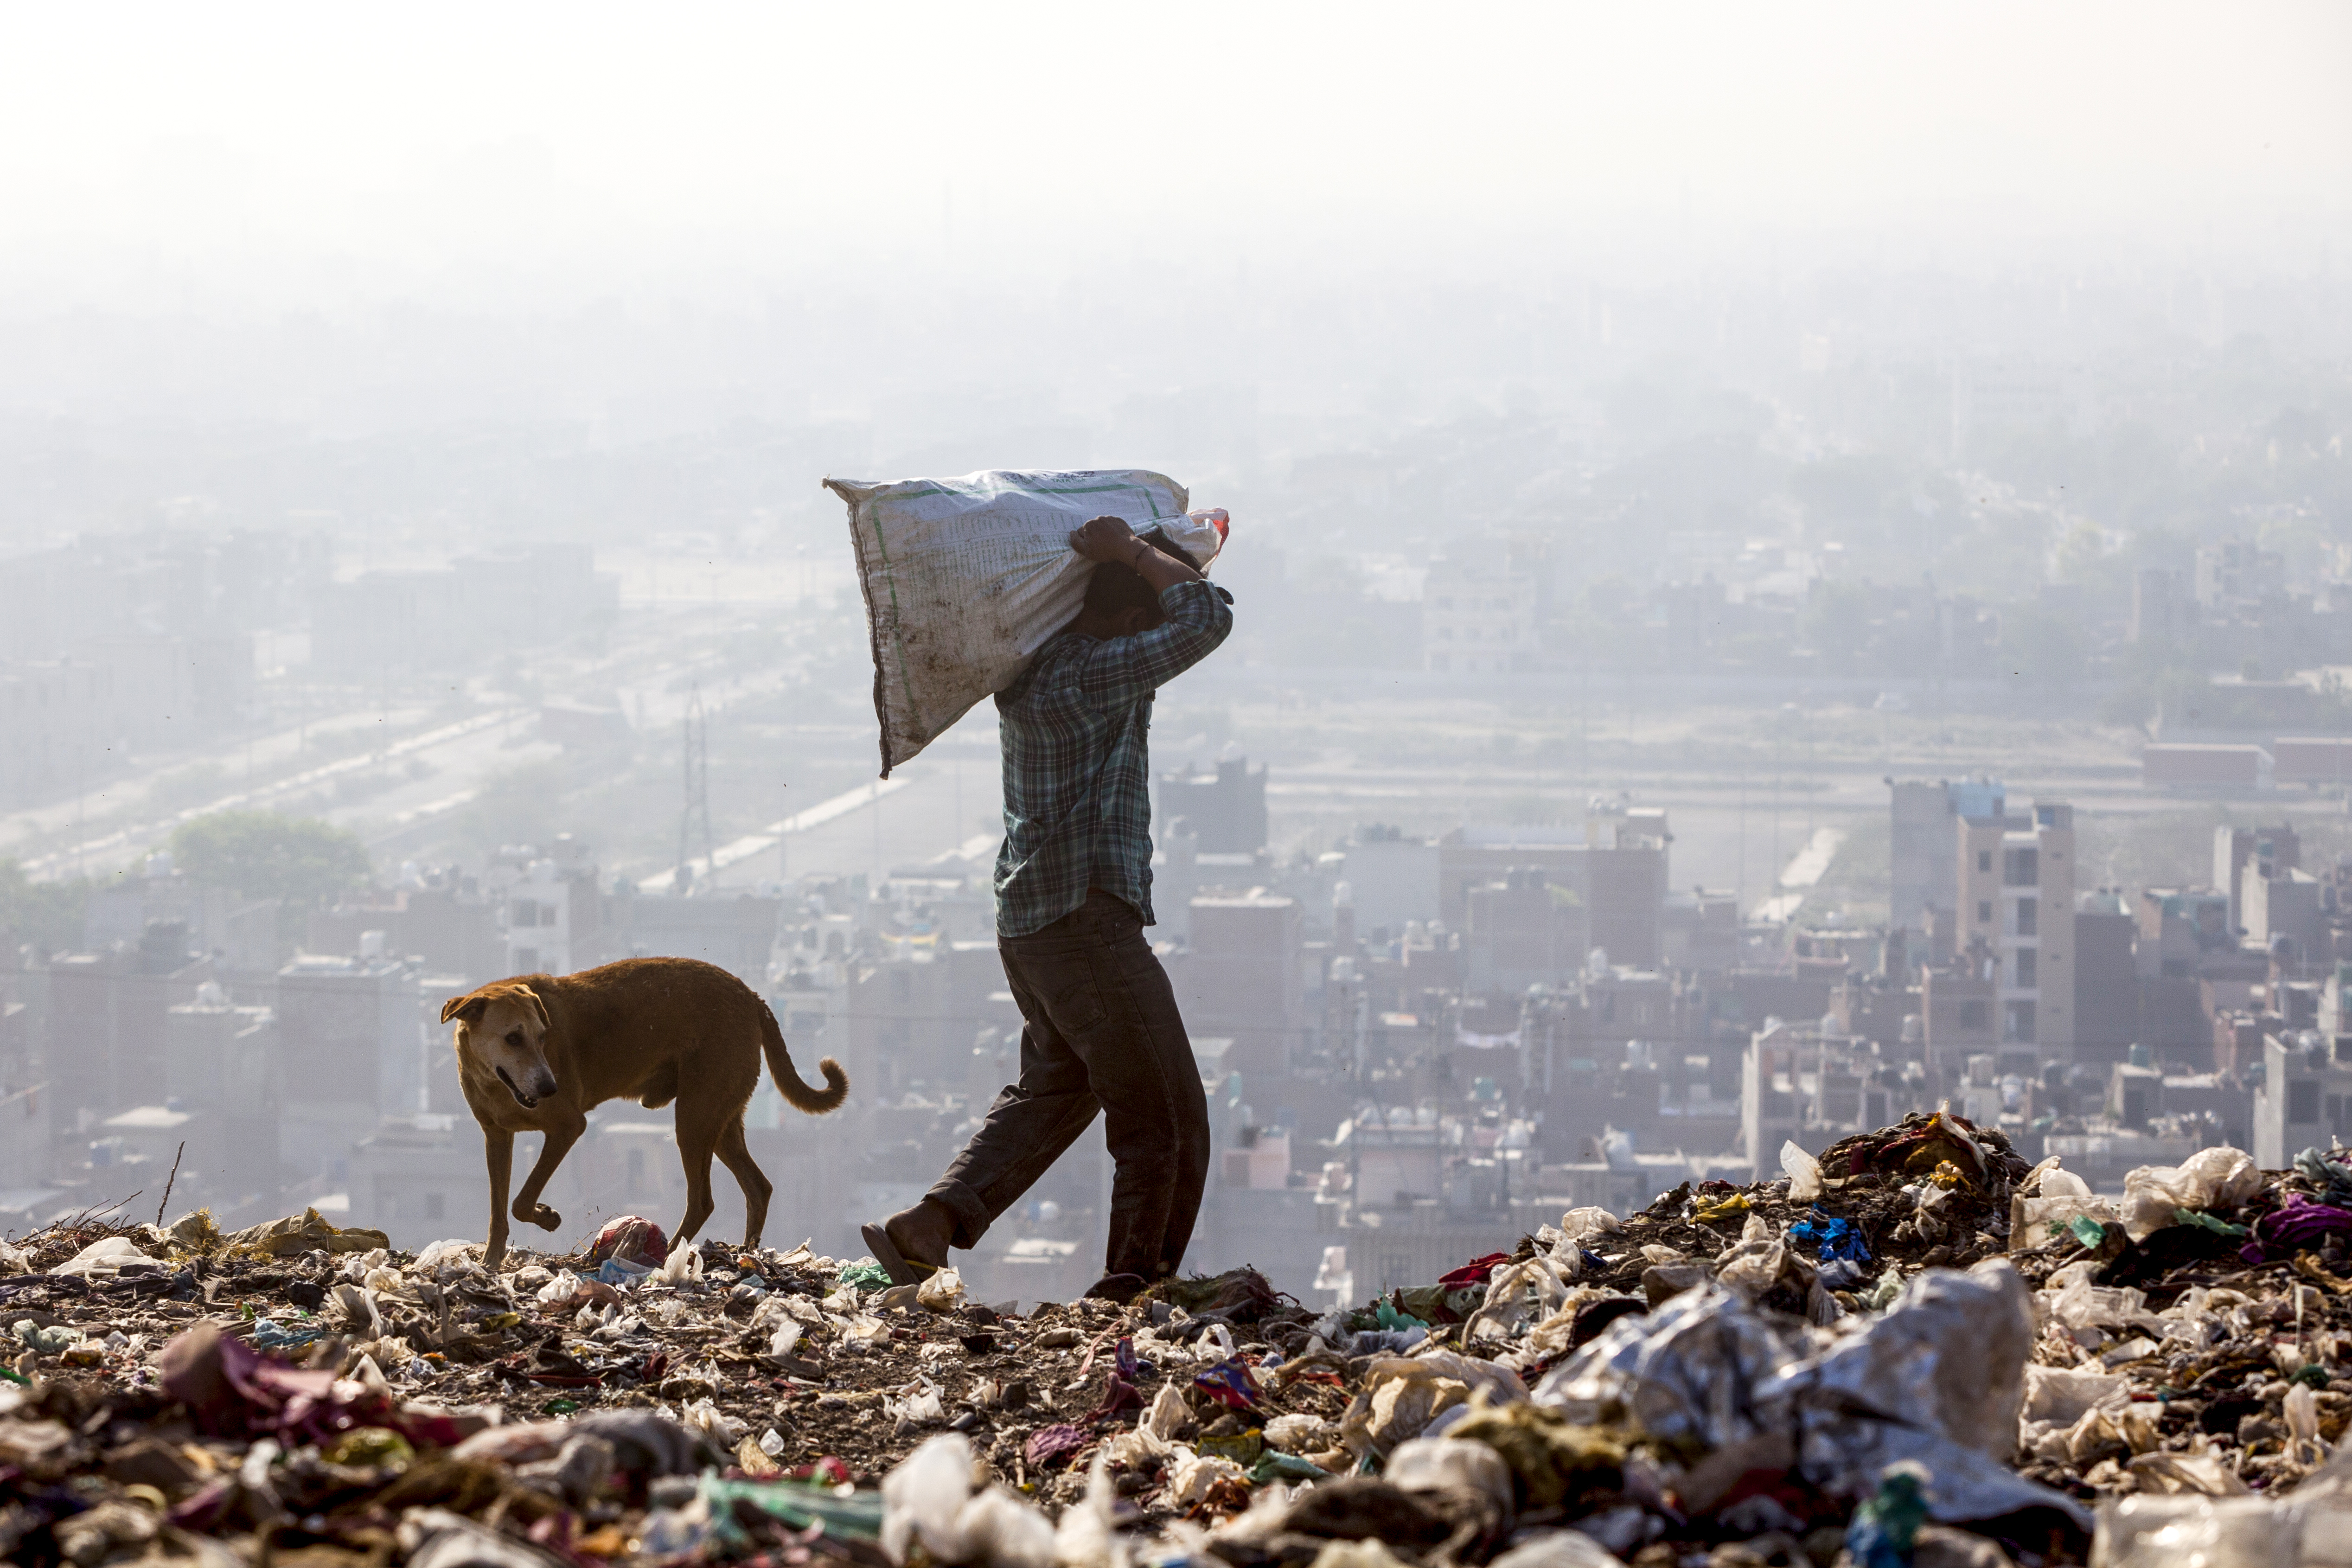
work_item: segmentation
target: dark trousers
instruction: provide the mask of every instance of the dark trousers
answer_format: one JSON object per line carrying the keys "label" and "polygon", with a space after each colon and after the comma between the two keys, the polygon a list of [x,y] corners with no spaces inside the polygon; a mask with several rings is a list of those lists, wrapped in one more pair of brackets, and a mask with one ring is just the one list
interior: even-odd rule
{"label": "dark trousers", "polygon": [[974,1247],[995,1218],[1022,1197],[1102,1110],[1115,1167],[1105,1272],[1137,1274],[1149,1280],[1178,1269],[1191,1237],[1204,1186],[1211,1141],[1204,1093],[1170,982],[1144,937],[1140,917],[1128,903],[1097,889],[1079,909],[1030,935],[1000,940],[1000,952],[1013,995],[1024,1019],[1019,1082],[1002,1090],[974,1137],[929,1194],[955,1215],[955,1247]]}

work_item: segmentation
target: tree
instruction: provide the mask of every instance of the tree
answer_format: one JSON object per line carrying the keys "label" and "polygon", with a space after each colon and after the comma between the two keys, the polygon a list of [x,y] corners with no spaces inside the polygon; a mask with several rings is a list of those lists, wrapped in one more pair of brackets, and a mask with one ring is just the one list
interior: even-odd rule
{"label": "tree", "polygon": [[49,951],[75,948],[83,941],[85,910],[92,888],[84,879],[47,882],[33,882],[15,859],[0,860],[0,934]]}
{"label": "tree", "polygon": [[234,889],[251,898],[278,898],[290,908],[310,906],[368,881],[372,867],[365,846],[355,836],[317,818],[296,818],[257,810],[216,813],[183,825],[173,834],[172,847],[177,868],[199,883]]}

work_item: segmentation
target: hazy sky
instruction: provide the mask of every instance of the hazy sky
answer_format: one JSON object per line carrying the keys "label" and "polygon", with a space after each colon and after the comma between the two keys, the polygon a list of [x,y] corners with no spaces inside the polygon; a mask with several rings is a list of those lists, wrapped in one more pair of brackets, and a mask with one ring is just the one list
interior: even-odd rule
{"label": "hazy sky", "polygon": [[605,288],[653,275],[723,280],[886,261],[926,272],[1049,276],[1073,264],[1160,253],[1221,267],[1245,253],[1268,267],[1391,259],[1475,274],[1579,256],[1934,253],[1945,260],[2137,246],[2307,269],[2352,226],[2352,5],[1312,5],[1192,2],[1174,7],[930,5],[758,6],[163,5],[12,6],[0,26],[0,276],[23,305],[42,300],[451,289],[478,295]]}

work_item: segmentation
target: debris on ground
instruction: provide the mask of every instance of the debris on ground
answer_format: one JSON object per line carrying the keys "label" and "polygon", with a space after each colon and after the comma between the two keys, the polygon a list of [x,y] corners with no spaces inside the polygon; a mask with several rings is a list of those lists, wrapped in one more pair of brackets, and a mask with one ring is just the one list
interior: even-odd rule
{"label": "debris on ground", "polygon": [[494,1276],[470,1241],[401,1252],[309,1214],[224,1237],[200,1211],[166,1227],[74,1219],[0,1246],[0,1558],[16,1563],[591,1568],[600,1563],[744,1560],[1034,1568],[1391,1568],[1495,1563],[1508,1568],[1991,1568],[2103,1562],[2352,1563],[2352,1152],[2312,1149],[2281,1173],[2223,1148],[2132,1173],[2116,1197],[1947,1111],[1782,1158],[1775,1182],[1685,1185],[1627,1218],[1584,1208],[1432,1280],[1343,1310],[1297,1303],[1251,1269],[1165,1282],[1123,1308],[1095,1300],[1016,1310],[972,1301],[952,1269],[899,1288],[871,1260],[670,1242],[653,1222],[628,1215],[565,1257],[514,1253]]}

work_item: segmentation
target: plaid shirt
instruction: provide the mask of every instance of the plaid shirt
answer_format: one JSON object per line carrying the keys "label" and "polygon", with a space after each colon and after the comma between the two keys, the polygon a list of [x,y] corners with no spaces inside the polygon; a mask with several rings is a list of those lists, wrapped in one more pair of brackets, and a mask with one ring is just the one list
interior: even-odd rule
{"label": "plaid shirt", "polygon": [[1147,735],[1156,688],[1202,659],[1222,643],[1231,629],[1230,594],[1203,581],[1175,584],[1160,595],[1167,619],[1139,636],[1102,641],[1067,631],[1045,645],[1016,682],[998,694],[1006,833],[994,878],[999,937],[1025,936],[1079,908],[1092,886],[1132,903],[1148,926],[1157,921],[1150,901],[1151,843]]}

